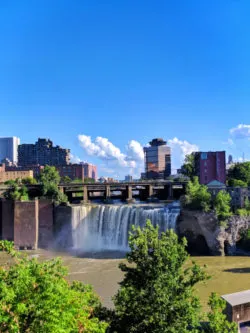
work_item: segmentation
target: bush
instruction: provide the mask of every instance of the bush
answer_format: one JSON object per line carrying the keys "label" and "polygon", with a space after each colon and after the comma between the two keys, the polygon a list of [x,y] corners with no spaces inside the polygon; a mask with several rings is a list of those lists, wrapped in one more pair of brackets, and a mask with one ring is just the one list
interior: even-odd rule
{"label": "bush", "polygon": [[224,222],[222,221],[226,222],[232,215],[231,208],[231,199],[230,194],[225,191],[219,191],[214,201],[214,207],[216,215],[219,221]]}
{"label": "bush", "polygon": [[202,211],[207,212],[210,210],[211,206],[211,195],[208,191],[206,186],[204,185],[199,184],[198,177],[194,177],[193,180],[188,182],[186,190],[186,194],[184,200],[184,205],[190,209],[197,210],[204,210]]}
{"label": "bush", "polygon": [[68,270],[64,267],[59,259],[55,259],[39,263],[36,258],[30,259],[26,256],[14,251],[13,244],[6,241],[0,241],[0,248],[8,253],[14,259],[14,263],[10,267],[8,264],[1,268],[0,273],[0,332],[16,333],[20,332],[41,333],[76,333],[80,332],[93,333],[104,333],[108,325],[104,322],[95,317],[94,313],[101,305],[99,300],[93,292],[92,287],[78,282],[69,283],[65,278]]}

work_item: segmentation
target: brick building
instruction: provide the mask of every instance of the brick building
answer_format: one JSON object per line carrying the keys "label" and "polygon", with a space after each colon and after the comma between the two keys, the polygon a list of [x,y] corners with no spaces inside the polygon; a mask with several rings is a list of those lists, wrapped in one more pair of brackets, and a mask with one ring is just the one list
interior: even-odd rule
{"label": "brick building", "polygon": [[60,177],[68,177],[73,180],[77,178],[82,180],[83,182],[84,180],[84,170],[82,165],[80,164],[68,164],[70,165],[58,166],[56,167],[60,175]]}
{"label": "brick building", "polygon": [[94,165],[87,163],[81,163],[79,164],[72,164],[61,166],[57,166],[57,169],[61,177],[63,177],[67,176],[73,180],[73,179],[78,178],[84,181],[85,178],[90,178],[96,180],[97,180],[97,167]]}
{"label": "brick building", "polygon": [[64,165],[68,165],[70,161],[70,150],[62,148],[59,146],[53,146],[53,142],[48,139],[43,139],[39,138],[35,144],[22,144],[18,146],[18,165],[24,167],[28,166],[41,165],[43,166],[48,165],[55,166]]}
{"label": "brick building", "polygon": [[35,178],[38,178],[41,172],[44,168],[44,166],[37,165],[33,165],[25,167],[17,166],[12,166],[14,165],[8,166],[6,164],[5,169],[7,171],[32,171]]}
{"label": "brick building", "polygon": [[195,161],[195,172],[198,177],[201,184],[207,184],[214,180],[216,180],[224,184],[226,183],[226,156],[225,151],[218,151],[214,152],[196,152],[194,153]]}
{"label": "brick building", "polygon": [[95,180],[97,180],[97,167],[95,165],[88,163],[84,162],[86,163],[79,163],[83,166],[84,172],[84,177],[87,178],[91,178]]}
{"label": "brick building", "polygon": [[33,178],[33,172],[32,170],[20,171],[21,170],[15,171],[7,171],[5,166],[6,165],[2,164],[0,166],[0,183],[3,183],[10,180],[23,179],[29,177]]}

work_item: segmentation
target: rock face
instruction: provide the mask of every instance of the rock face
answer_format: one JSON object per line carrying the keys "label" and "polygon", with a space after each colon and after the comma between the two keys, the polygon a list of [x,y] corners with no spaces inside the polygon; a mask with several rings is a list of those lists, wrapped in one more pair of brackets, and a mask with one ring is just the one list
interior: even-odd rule
{"label": "rock face", "polygon": [[240,238],[241,231],[250,227],[250,218],[244,217],[234,216],[227,222],[228,228],[220,227],[217,219],[213,213],[205,213],[197,211],[182,210],[180,217],[177,224],[177,231],[180,236],[185,236],[188,241],[188,247],[191,253],[203,255],[226,255],[224,254],[233,255],[236,251],[236,243]]}

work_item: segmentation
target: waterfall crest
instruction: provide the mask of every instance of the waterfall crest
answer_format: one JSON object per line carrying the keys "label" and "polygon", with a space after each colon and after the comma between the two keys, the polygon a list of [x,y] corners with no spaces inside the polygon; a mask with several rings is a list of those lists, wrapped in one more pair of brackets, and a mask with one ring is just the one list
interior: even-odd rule
{"label": "waterfall crest", "polygon": [[163,207],[159,207],[132,205],[84,205],[72,207],[72,218],[71,222],[73,247],[76,249],[80,249],[86,251],[116,250],[121,251],[126,251],[128,248],[128,235],[132,225],[144,227],[147,219],[150,219],[153,225],[159,225],[160,231],[164,231],[171,228],[175,229],[177,217],[178,217],[180,210],[179,206],[173,204]]}

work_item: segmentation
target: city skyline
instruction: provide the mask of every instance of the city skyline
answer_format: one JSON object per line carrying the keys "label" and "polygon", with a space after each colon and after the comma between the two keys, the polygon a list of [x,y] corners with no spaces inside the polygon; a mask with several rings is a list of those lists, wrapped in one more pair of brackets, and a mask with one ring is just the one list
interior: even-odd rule
{"label": "city skyline", "polygon": [[141,150],[152,138],[161,137],[167,140],[172,149],[172,169],[178,169],[185,154],[194,150],[211,151],[225,150],[237,160],[241,158],[250,159],[250,126],[249,115],[250,99],[248,90],[250,73],[248,37],[250,28],[248,20],[249,3],[245,0],[239,1],[228,0],[203,2],[197,1],[176,3],[163,1],[146,3],[141,1],[111,2],[105,5],[100,1],[83,2],[79,1],[72,3],[56,0],[52,4],[48,0],[40,4],[25,1],[2,5],[0,16],[0,37],[5,50],[0,55],[0,111],[0,137],[19,136],[22,143],[34,142],[39,137],[51,138],[56,144],[70,148],[75,160],[84,160],[99,166],[99,176],[117,176],[121,179],[131,171],[134,177],[138,177],[143,170]]}

